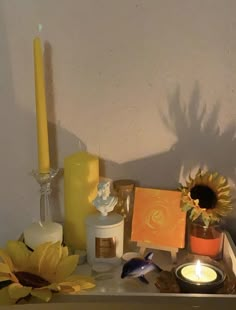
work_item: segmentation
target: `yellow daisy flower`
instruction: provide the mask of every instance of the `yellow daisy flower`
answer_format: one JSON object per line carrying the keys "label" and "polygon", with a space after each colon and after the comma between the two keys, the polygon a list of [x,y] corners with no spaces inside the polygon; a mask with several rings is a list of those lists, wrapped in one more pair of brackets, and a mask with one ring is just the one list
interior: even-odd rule
{"label": "yellow daisy flower", "polygon": [[232,204],[230,191],[230,187],[228,183],[226,178],[220,175],[216,171],[215,173],[207,172],[202,172],[200,168],[199,170],[193,179],[190,175],[188,181],[186,181],[186,186],[181,186],[182,196],[182,210],[187,212],[190,211],[190,219],[193,221],[201,217],[205,225],[208,226],[213,223],[220,221],[221,217],[228,215],[232,210]]}
{"label": "yellow daisy flower", "polygon": [[76,268],[78,261],[78,255],[72,255],[68,256],[68,248],[61,246],[60,242],[54,243],[48,242],[40,245],[32,252],[28,249],[24,243],[20,241],[9,241],[7,244],[6,249],[0,249],[0,282],[11,281],[7,287],[0,289],[0,304],[14,304],[20,300],[30,296],[34,296],[42,300],[47,302],[51,299],[53,292],[59,292],[63,294],[78,294],[79,291],[91,288],[95,286],[93,279],[89,277],[78,275],[72,275]]}

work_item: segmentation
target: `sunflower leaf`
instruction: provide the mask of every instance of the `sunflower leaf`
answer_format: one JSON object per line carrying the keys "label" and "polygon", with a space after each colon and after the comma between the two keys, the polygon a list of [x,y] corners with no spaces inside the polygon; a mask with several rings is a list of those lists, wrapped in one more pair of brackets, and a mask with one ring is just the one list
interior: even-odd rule
{"label": "sunflower leaf", "polygon": [[208,227],[210,223],[210,218],[208,218],[204,216],[202,216],[203,221],[206,227]]}
{"label": "sunflower leaf", "polygon": [[186,212],[187,212],[193,208],[193,206],[192,205],[188,203],[184,203],[183,205],[182,203],[181,209]]}
{"label": "sunflower leaf", "polygon": [[192,221],[195,221],[201,214],[201,209],[199,208],[200,209],[193,208],[190,214],[190,216],[189,216]]}

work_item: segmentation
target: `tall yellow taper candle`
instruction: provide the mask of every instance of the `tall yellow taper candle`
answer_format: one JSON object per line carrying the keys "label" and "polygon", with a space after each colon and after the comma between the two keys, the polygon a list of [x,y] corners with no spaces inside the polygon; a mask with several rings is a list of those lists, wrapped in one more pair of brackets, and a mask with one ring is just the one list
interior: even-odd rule
{"label": "tall yellow taper candle", "polygon": [[47,118],[46,101],[45,90],[44,69],[43,58],[42,54],[41,43],[39,38],[35,38],[33,43],[34,49],[34,58],[35,80],[35,94],[36,106],[37,128],[38,154],[38,168],[40,173],[48,173],[50,169],[49,151],[48,134]]}
{"label": "tall yellow taper candle", "polygon": [[74,249],[82,250],[86,249],[86,235],[85,220],[88,215],[96,211],[96,208],[92,204],[92,200],[95,199],[97,192],[97,187],[99,180],[99,162],[98,157],[92,155],[86,152],[78,152],[64,159],[64,232],[64,239],[66,244]]}

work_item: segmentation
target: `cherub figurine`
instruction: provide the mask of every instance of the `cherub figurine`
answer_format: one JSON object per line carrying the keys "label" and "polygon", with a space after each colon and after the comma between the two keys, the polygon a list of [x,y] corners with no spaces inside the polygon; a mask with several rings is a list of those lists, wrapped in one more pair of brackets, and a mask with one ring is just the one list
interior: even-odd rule
{"label": "cherub figurine", "polygon": [[107,216],[107,214],[113,210],[118,201],[118,198],[114,196],[110,196],[110,181],[103,181],[99,183],[97,187],[97,195],[93,202],[94,205],[97,209],[103,216]]}

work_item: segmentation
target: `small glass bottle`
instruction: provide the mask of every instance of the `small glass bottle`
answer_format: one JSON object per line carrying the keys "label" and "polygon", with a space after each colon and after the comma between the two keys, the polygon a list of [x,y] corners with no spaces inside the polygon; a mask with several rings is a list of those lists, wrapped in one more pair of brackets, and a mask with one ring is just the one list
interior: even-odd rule
{"label": "small glass bottle", "polygon": [[116,193],[118,198],[118,202],[115,208],[115,212],[123,216],[124,220],[124,252],[132,251],[136,250],[136,242],[131,242],[132,220],[133,214],[134,194],[135,182],[131,180],[127,180],[125,179],[123,180],[118,180],[113,182],[113,187]]}

